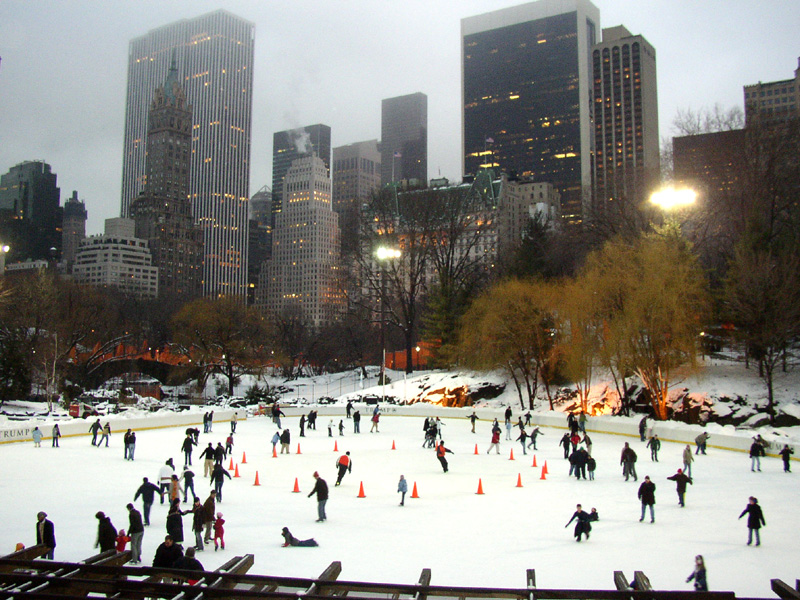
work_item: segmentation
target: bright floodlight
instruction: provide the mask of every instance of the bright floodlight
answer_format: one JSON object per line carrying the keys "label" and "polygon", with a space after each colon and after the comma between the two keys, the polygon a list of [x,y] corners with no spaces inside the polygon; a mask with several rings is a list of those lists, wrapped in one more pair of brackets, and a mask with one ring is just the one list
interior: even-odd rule
{"label": "bright floodlight", "polygon": [[9,249],[10,251],[10,246],[6,245],[2,245],[1,247],[0,245],[0,252],[4,253],[8,253]]}
{"label": "bright floodlight", "polygon": [[684,189],[665,188],[652,194],[650,198],[650,202],[658,206],[663,210],[667,211],[692,205],[696,202],[697,194],[694,190],[688,188]]}
{"label": "bright floodlight", "polygon": [[394,259],[399,258],[401,254],[400,250],[393,248],[382,247],[378,247],[375,252],[376,258],[381,261],[390,259]]}

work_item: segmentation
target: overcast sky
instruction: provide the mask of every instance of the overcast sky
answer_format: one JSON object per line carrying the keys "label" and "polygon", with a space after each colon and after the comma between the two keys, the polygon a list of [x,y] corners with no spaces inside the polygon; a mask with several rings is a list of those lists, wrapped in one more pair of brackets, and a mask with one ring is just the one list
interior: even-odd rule
{"label": "overcast sky", "polygon": [[[224,8],[256,24],[251,193],[271,182],[272,135],[275,131],[322,122],[332,127],[333,146],[379,138],[381,99],[420,91],[428,95],[429,143],[429,175],[460,179],[460,18],[520,4],[517,0],[0,0],[0,173],[25,160],[42,159],[52,165],[62,191],[62,203],[76,189],[90,212],[87,234],[102,232],[104,218],[119,216],[128,41],[162,25]],[[743,106],[743,85],[792,78],[800,55],[800,0],[593,0],[600,10],[602,28],[621,24],[646,38],[657,51],[660,132],[667,137],[678,109]]]}

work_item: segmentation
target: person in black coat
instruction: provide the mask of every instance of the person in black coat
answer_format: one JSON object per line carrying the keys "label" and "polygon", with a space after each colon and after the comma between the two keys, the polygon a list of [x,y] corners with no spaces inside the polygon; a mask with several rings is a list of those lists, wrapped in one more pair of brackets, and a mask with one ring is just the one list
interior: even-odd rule
{"label": "person in black coat", "polygon": [[182,549],[177,545],[174,542],[170,535],[166,535],[163,543],[158,546],[152,563],[152,567],[171,568],[183,555]]}
{"label": "person in black coat", "polygon": [[53,560],[54,556],[54,550],[56,546],[56,541],[54,531],[54,524],[46,518],[47,514],[41,510],[37,515],[36,534],[36,544],[42,544],[48,548],[48,550],[43,556],[43,558]]}
{"label": "person in black coat", "polygon": [[220,464],[215,465],[215,466],[211,476],[211,482],[214,487],[216,494],[216,498],[218,502],[222,502],[222,489],[225,477],[231,479],[230,473]]}
{"label": "person in black coat", "polygon": [[154,501],[154,496],[157,492],[163,501],[163,493],[158,486],[150,482],[147,477],[144,477],[142,485],[138,488],[134,498],[134,502],[141,494],[143,502],[143,507],[144,525],[149,527],[150,523],[149,517],[152,505]]}
{"label": "person in black coat", "polygon": [[322,522],[326,520],[325,506],[328,499],[328,486],[326,481],[320,477],[318,472],[315,471],[313,475],[315,479],[315,486],[308,495],[309,498],[316,493],[318,505],[318,517],[317,522]]}
{"label": "person in black coat", "polygon": [[570,459],[575,468],[574,471],[576,476],[579,481],[582,477],[586,481],[586,465],[589,458],[589,454],[582,446],[572,453]]}
{"label": "person in black coat", "polygon": [[225,457],[225,449],[220,441],[214,450],[214,459],[216,465],[221,465],[223,460]]}
{"label": "person in black coat", "polygon": [[315,547],[319,544],[312,538],[305,540],[299,540],[293,536],[287,527],[283,527],[281,535],[283,536],[284,542],[283,547],[293,546],[298,547]]}
{"label": "person in black coat", "polygon": [[569,459],[570,439],[570,435],[568,432],[564,434],[559,442],[559,446],[563,446],[564,450],[564,459]]}
{"label": "person in black coat", "polygon": [[200,578],[205,570],[203,566],[195,555],[195,548],[191,547],[186,549],[185,554],[177,559],[173,564],[173,568],[192,572],[193,574],[186,578],[189,585],[194,585]]}
{"label": "person in black coat", "polygon": [[651,519],[651,523],[654,523],[654,515],[655,493],[656,487],[654,483],[650,480],[649,476],[646,476],[638,491],[638,497],[641,501],[642,507],[640,522],[644,520],[646,508],[649,507]]}
{"label": "person in black coat", "polygon": [[116,529],[111,522],[110,518],[101,511],[96,513],[96,518],[99,520],[97,538],[95,548],[99,547],[102,552],[115,549],[116,545],[117,530]]}
{"label": "person in black coat", "polygon": [[128,533],[131,543],[131,564],[137,564],[141,563],[141,549],[144,532],[143,522],[141,513],[136,509],[132,503],[128,503],[126,507],[129,512],[129,522]]}
{"label": "person in black coat", "polygon": [[184,513],[180,509],[180,499],[176,498],[171,504],[166,519],[166,528],[167,532],[172,538],[175,543],[179,544],[184,541],[183,528],[183,522],[182,517]]}
{"label": "person in black coat", "polygon": [[755,531],[756,546],[760,546],[760,527],[766,525],[762,510],[755,497],[750,497],[748,504],[739,516],[739,520],[746,514],[748,514],[748,519],[747,523],[748,529],[748,538],[747,545],[751,545],[753,534]]}
{"label": "person in black coat", "polygon": [[760,440],[756,439],[751,445],[749,453],[751,460],[751,471],[755,471],[757,469],[760,473],[761,469],[760,458],[766,455],[764,447]]}
{"label": "person in black coat", "polygon": [[588,541],[591,530],[590,519],[589,514],[582,510],[581,504],[577,504],[576,509],[571,518],[565,526],[566,529],[571,524],[573,520],[577,520],[574,532],[574,536],[579,543],[583,534]]}
{"label": "person in black coat", "polygon": [[686,505],[684,499],[687,484],[693,484],[692,478],[684,474],[680,468],[674,475],[666,478],[676,482],[676,489],[679,500],[679,504],[682,508]]}
{"label": "person in black coat", "polygon": [[695,591],[708,591],[706,572],[703,556],[698,554],[695,558],[695,569],[686,580],[687,582],[694,580],[694,587]]}
{"label": "person in black coat", "polygon": [[787,445],[786,444],[782,450],[779,453],[782,458],[783,462],[783,466],[784,472],[791,473],[790,466],[790,462],[792,453],[793,455],[793,450]]}
{"label": "person in black coat", "polygon": [[192,459],[192,448],[196,443],[191,433],[187,433],[187,434],[182,444],[181,448],[184,454],[184,466],[191,466],[192,464],[191,457]]}

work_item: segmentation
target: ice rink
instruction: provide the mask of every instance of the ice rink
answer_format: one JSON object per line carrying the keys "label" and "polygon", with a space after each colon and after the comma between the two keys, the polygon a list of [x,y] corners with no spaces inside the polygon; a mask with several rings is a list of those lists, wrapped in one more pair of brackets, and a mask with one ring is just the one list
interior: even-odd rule
{"label": "ice rink", "polygon": [[[213,569],[235,555],[255,554],[254,574],[316,577],[335,559],[343,563],[341,579],[415,584],[423,568],[432,568],[432,585],[524,587],[526,568],[536,568],[537,587],[613,589],[613,570],[644,571],[656,589],[691,590],[685,579],[692,572],[694,555],[704,554],[711,591],[731,590],[742,596],[772,597],[769,578],[780,578],[791,585],[800,574],[800,514],[797,503],[799,474],[784,474],[780,459],[762,458],[762,473],[751,473],[748,454],[713,449],[695,461],[685,509],[678,506],[674,483],[665,479],[680,467],[683,444],[664,442],[656,464],[638,438],[592,434],[596,481],[578,481],[567,476],[569,468],[558,442],[564,430],[544,427],[536,450],[524,455],[519,442],[506,442],[503,428],[500,455],[487,455],[491,423],[480,420],[474,435],[466,418],[443,420],[450,472],[444,475],[432,449],[423,449],[422,418],[383,416],[379,433],[369,433],[371,408],[362,407],[362,433],[354,436],[352,422],[345,419],[345,436],[327,437],[328,417],[319,417],[316,429],[299,438],[298,417],[282,419],[292,433],[291,454],[272,457],[271,437],[277,429],[268,417],[257,417],[239,422],[232,456],[241,476],[225,483],[222,503],[217,506],[226,520],[226,551],[214,553],[213,547],[197,555],[207,569]],[[5,526],[0,529],[0,550],[12,552],[16,543],[34,544],[36,513],[43,509],[56,526],[56,559],[77,561],[95,554],[96,511],[105,511],[117,529],[128,527],[127,505],[145,475],[156,482],[159,468],[171,456],[180,472],[185,427],[137,431],[136,461],[123,460],[122,431],[113,433],[109,448],[91,446],[89,436],[61,439],[61,449],[52,449],[47,439],[38,450],[31,442],[1,445]],[[758,497],[766,518],[761,547],[746,547],[746,517],[736,521],[751,495]],[[148,565],[165,534],[166,505],[155,504],[144,538],[143,562]],[[566,524],[578,503],[601,514],[589,540],[577,544]],[[224,441],[230,429],[229,423],[215,423],[213,433],[201,435],[194,457],[198,496],[205,501],[210,488],[197,455],[210,442]],[[641,522],[637,489],[646,474],[656,483],[656,523]],[[326,523],[316,523],[316,500],[308,497],[316,469],[330,486]],[[624,482],[619,465],[620,451],[625,440],[637,451],[639,482]],[[288,526],[297,538],[316,538],[319,548],[282,548],[281,527]],[[354,465],[340,487],[334,487],[336,458],[349,449]],[[397,485],[401,473],[409,482],[409,497],[415,482],[420,496],[400,507]],[[192,542],[191,515],[183,517],[186,542]],[[542,481],[541,468],[546,460],[549,473]],[[365,498],[356,497],[363,482]],[[292,492],[297,477],[301,493]],[[484,495],[476,494],[480,479]],[[253,486],[258,471],[260,486]]]}

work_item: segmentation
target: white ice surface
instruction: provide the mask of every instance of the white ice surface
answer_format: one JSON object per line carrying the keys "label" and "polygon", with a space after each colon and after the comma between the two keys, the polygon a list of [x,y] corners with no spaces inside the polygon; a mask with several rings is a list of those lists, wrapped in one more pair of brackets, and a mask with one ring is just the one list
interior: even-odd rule
{"label": "white ice surface", "polygon": [[[694,464],[695,485],[689,487],[686,508],[678,508],[674,483],[664,479],[679,467],[682,446],[665,442],[658,463],[651,463],[644,445],[635,438],[593,434],[593,453],[599,463],[595,482],[567,478],[568,465],[556,443],[564,431],[548,428],[538,442],[537,468],[532,468],[532,454],[522,455],[519,442],[501,442],[501,455],[486,455],[490,423],[478,422],[478,434],[471,434],[467,419],[445,419],[444,438],[449,449],[450,472],[444,475],[432,450],[422,448],[422,418],[383,417],[378,434],[369,434],[369,410],[362,406],[362,434],[352,435],[352,422],[346,420],[345,437],[335,437],[340,453],[350,449],[355,466],[336,489],[334,439],[327,438],[327,416],[304,438],[298,438],[298,417],[283,420],[292,430],[292,454],[272,458],[270,439],[276,428],[266,417],[239,422],[233,457],[239,463],[245,450],[248,463],[239,465],[240,479],[226,480],[221,510],[226,518],[226,551],[206,551],[197,555],[208,570],[215,568],[234,555],[256,554],[252,573],[315,578],[335,559],[344,564],[340,579],[416,583],[422,568],[432,568],[432,585],[525,587],[525,568],[535,568],[538,587],[613,589],[612,571],[623,570],[630,579],[635,569],[645,571],[656,589],[690,590],[686,581],[697,553],[705,556],[711,590],[733,590],[740,596],[772,597],[769,578],[780,578],[791,585],[800,574],[800,512],[796,506],[800,474],[784,474],[780,459],[763,459],[763,473],[751,473],[747,454],[711,449]],[[121,434],[113,434],[110,448],[92,448],[87,437],[62,439],[62,448],[34,448],[32,442],[0,445],[3,462],[2,492],[4,524],[0,531],[0,552],[12,552],[16,543],[34,544],[36,512],[44,509],[56,526],[56,559],[78,561],[95,553],[96,511],[106,511],[117,528],[128,528],[126,505],[145,475],[153,481],[165,459],[171,457],[181,469],[183,428],[137,431],[136,461],[124,461]],[[746,547],[746,519],[736,520],[751,494],[758,497],[766,518],[761,547]],[[577,544],[565,524],[579,502],[600,512],[590,540]],[[635,493],[645,474],[656,482],[656,524],[638,522],[640,506]],[[166,506],[156,504],[144,540],[144,562],[148,564],[165,533]],[[316,501],[307,497],[317,469],[332,487],[326,523],[316,523]],[[623,441],[630,441],[638,453],[639,483],[625,483],[620,474],[619,455]],[[287,525],[297,538],[316,537],[319,548],[281,548],[280,528]],[[420,497],[398,506],[397,481],[401,472],[409,481],[409,496],[416,481]],[[200,448],[225,439],[228,424],[216,424],[214,433],[200,435]],[[199,476],[197,490],[202,500],[208,496],[209,485]],[[191,514],[184,518],[185,537],[191,541]],[[546,459],[550,473],[542,482],[541,467]],[[291,493],[297,477],[302,493]],[[195,472],[202,475],[202,464],[195,458]],[[362,481],[366,498],[356,498]],[[480,478],[485,495],[476,495]],[[258,470],[261,486],[252,485]],[[515,487],[520,474],[523,488]],[[512,447],[516,461],[508,460]]]}

